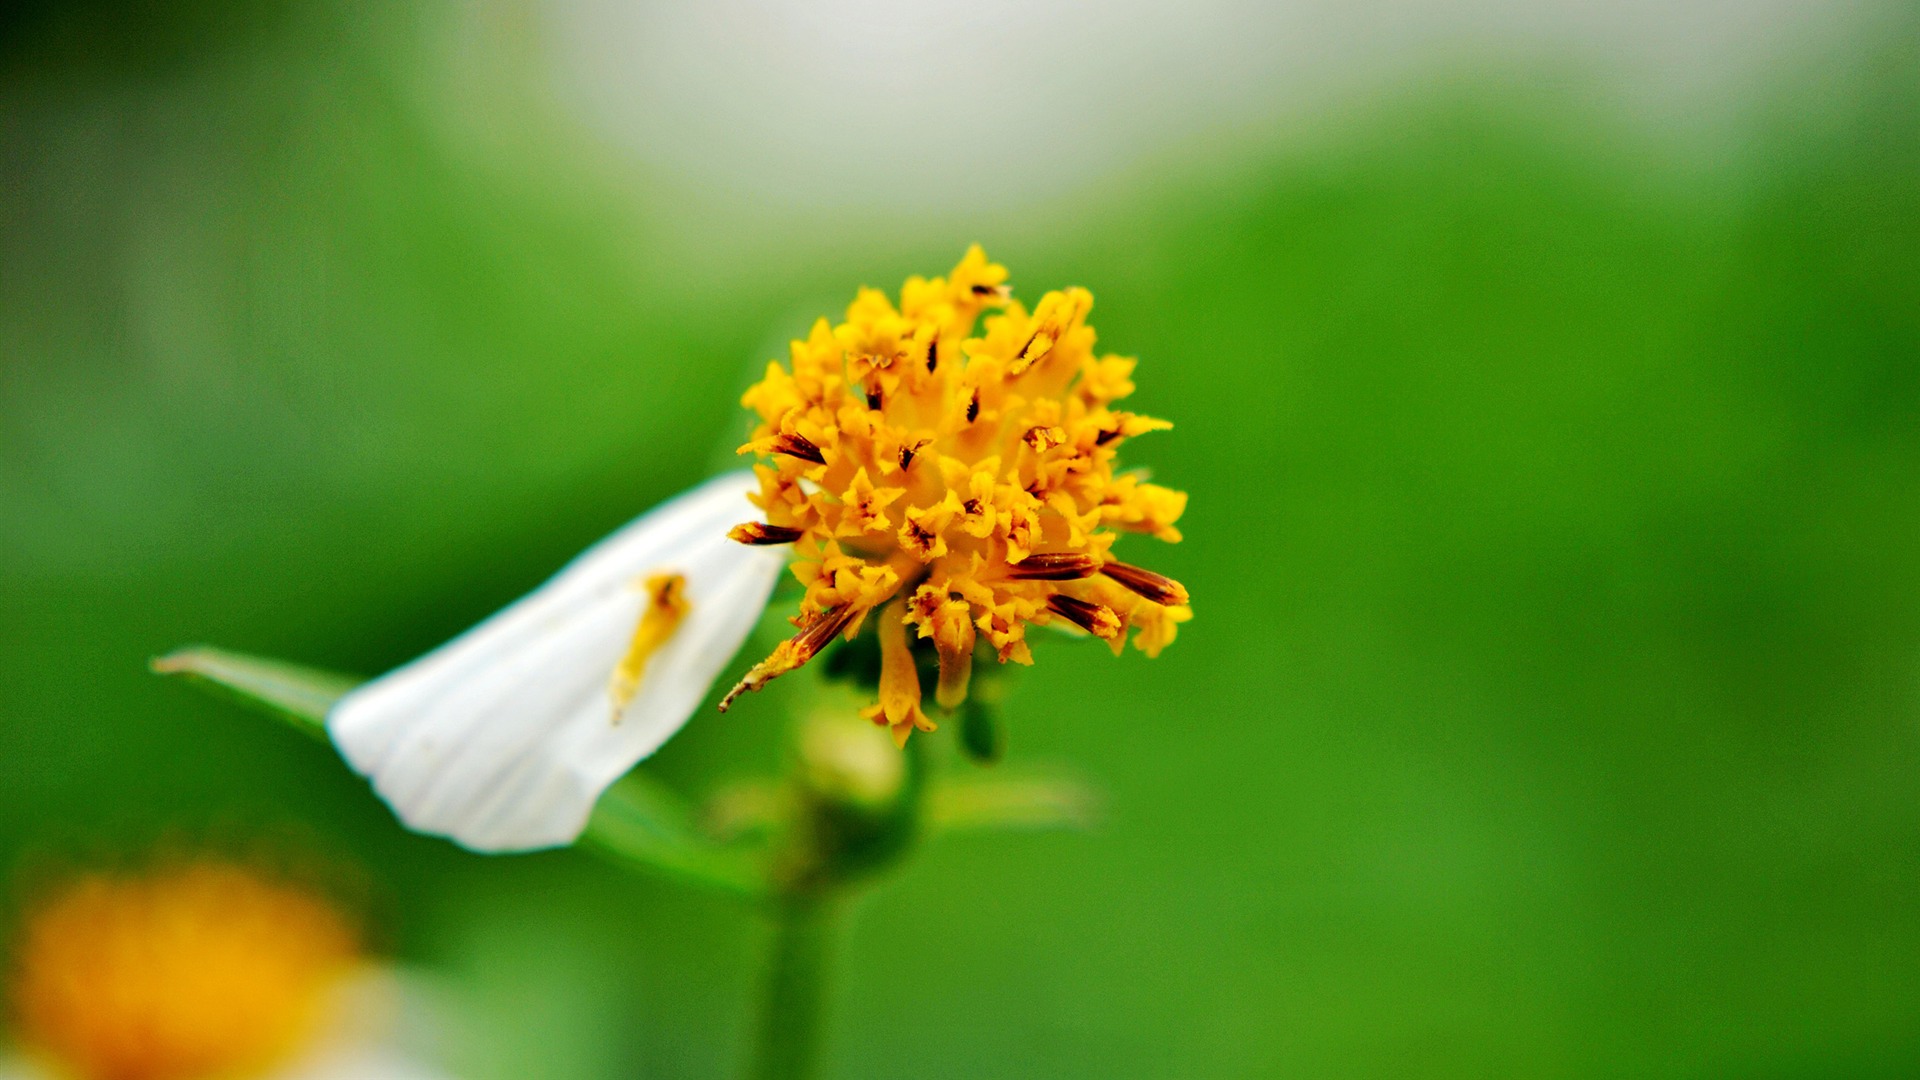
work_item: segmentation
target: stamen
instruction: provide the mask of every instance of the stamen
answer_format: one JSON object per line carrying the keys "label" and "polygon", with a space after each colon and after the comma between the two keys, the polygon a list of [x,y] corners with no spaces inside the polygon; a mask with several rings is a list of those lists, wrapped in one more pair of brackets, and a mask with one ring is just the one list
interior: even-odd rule
{"label": "stamen", "polygon": [[720,712],[727,712],[733,701],[743,693],[758,690],[774,678],[797,669],[809,661],[861,613],[861,609],[854,604],[845,604],[816,614],[795,636],[779,644],[769,656],[757,664],[723,697],[718,707]]}
{"label": "stamen", "polygon": [[1095,446],[1103,446],[1120,437],[1121,432],[1118,428],[1101,430],[1095,437]]}
{"label": "stamen", "polygon": [[805,534],[805,530],[795,527],[779,526],[758,522],[747,522],[734,527],[728,534],[729,539],[742,544],[753,546],[771,546],[792,543]]}
{"label": "stamen", "polygon": [[1090,634],[1109,640],[1114,639],[1123,629],[1119,619],[1110,608],[1063,594],[1056,594],[1049,599],[1048,609],[1073,623]]}
{"label": "stamen", "polygon": [[865,397],[869,410],[879,411],[882,406],[882,397],[880,388],[876,386],[868,386],[865,391]]}
{"label": "stamen", "polygon": [[612,674],[609,690],[613,703],[613,722],[618,723],[622,713],[636,694],[650,657],[673,636],[691,607],[685,596],[686,577],[678,573],[654,574],[646,579],[645,588],[649,595],[648,605],[635,631],[627,652]]}
{"label": "stamen", "polygon": [[977,420],[980,409],[980,394],[976,388],[971,397],[966,412],[966,421],[971,424]]}
{"label": "stamen", "polygon": [[1092,555],[1075,552],[1034,553],[1008,569],[1007,575],[1010,579],[1030,581],[1067,581],[1088,577],[1101,568]]}
{"label": "stamen", "polygon": [[936,370],[938,363],[938,336],[929,338],[925,360],[926,371],[931,374]]}
{"label": "stamen", "polygon": [[1189,601],[1189,595],[1184,586],[1170,578],[1146,569],[1119,562],[1108,562],[1101,567],[1099,572],[1138,595],[1164,606],[1186,605]]}
{"label": "stamen", "polygon": [[910,445],[902,445],[898,457],[900,468],[904,471],[909,468],[918,451],[928,445],[929,441],[924,439]]}
{"label": "stamen", "polygon": [[818,446],[803,436],[795,433],[782,433],[775,438],[771,450],[773,454],[783,454],[803,459],[822,465],[826,464],[823,454]]}

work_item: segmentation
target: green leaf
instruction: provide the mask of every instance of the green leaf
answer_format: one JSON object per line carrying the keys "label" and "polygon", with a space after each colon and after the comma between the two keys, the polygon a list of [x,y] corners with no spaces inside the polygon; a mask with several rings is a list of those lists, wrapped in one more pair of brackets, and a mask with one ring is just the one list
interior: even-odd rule
{"label": "green leaf", "polygon": [[762,899],[768,894],[767,881],[758,861],[745,851],[716,844],[695,826],[689,806],[674,792],[642,773],[631,773],[601,797],[577,845],[623,863],[645,867],[682,882],[712,888],[744,899]]}
{"label": "green leaf", "polygon": [[926,812],[930,826],[938,832],[1080,830],[1091,829],[1101,819],[1101,797],[1090,785],[1067,776],[963,776],[946,779],[929,790]]}
{"label": "green leaf", "polygon": [[357,677],[205,646],[184,648],[150,661],[150,670],[158,674],[178,676],[215,693],[277,717],[307,735],[326,740],[324,721],[329,708],[362,680]]}
{"label": "green leaf", "polygon": [[[578,845],[626,864],[656,871],[668,877],[749,898],[763,896],[767,888],[756,863],[742,852],[714,844],[693,825],[691,813],[674,793],[645,777],[634,773],[603,795]],[[306,735],[326,741],[325,716],[338,700],[362,681],[356,677],[209,647],[189,647],[152,660],[149,667],[156,673],[174,676],[282,720]]]}

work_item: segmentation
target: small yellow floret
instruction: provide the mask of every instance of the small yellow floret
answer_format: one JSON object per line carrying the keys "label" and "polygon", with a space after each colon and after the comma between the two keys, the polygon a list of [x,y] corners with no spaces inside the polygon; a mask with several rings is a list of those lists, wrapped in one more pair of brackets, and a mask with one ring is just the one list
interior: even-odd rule
{"label": "small yellow floret", "polygon": [[904,630],[931,640],[940,656],[939,705],[951,709],[965,699],[975,640],[985,640],[1003,662],[1031,663],[1026,627],[1061,621],[1122,647],[1130,635],[1141,651],[1157,655],[1191,614],[1184,589],[1166,578],[1113,561],[1109,552],[1121,531],[1177,542],[1186,495],[1115,470],[1123,442],[1171,424],[1110,407],[1133,392],[1134,359],[1095,355],[1090,293],[1077,287],[1046,293],[1030,312],[1010,295],[1005,272],[975,245],[946,278],[909,278],[896,305],[882,291],[861,289],[839,325],[820,320],[742,399],[760,420],[741,452],[761,456],[755,500],[767,519],[736,528],[734,538],[747,543],[797,542],[794,572],[806,590],[796,622],[802,632],[751,671],[726,701],[804,663],[836,635],[856,633],[865,614],[897,596],[903,599],[882,621],[882,701],[869,713],[900,737],[933,727],[921,712]]}
{"label": "small yellow floret", "polygon": [[882,612],[877,631],[882,663],[879,682],[879,702],[862,712],[864,717],[890,729],[897,744],[903,746],[914,730],[932,732],[938,726],[927,717],[921,707],[922,695],[916,668],[905,631],[904,619],[909,609],[903,600],[895,600]]}
{"label": "small yellow floret", "polygon": [[326,994],[357,960],[356,931],[334,908],[305,892],[236,867],[202,862],[142,877],[99,875],[80,878],[52,895],[29,914],[18,939],[10,989],[18,1032],[27,1048],[84,1080],[192,1080],[250,1074],[277,1062],[299,1046],[323,1011]]}

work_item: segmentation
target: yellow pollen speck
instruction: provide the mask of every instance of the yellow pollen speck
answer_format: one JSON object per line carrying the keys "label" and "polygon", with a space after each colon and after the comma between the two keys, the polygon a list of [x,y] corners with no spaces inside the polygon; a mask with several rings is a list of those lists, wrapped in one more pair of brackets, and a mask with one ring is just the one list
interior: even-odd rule
{"label": "yellow pollen speck", "polygon": [[69,883],[31,910],[19,934],[9,990],[17,1030],[26,1049],[82,1080],[189,1080],[247,1074],[269,1067],[296,1050],[323,1014],[327,993],[358,961],[357,934],[339,913],[313,895],[234,866],[200,862],[140,877],[93,874]]}
{"label": "yellow pollen speck", "polygon": [[685,596],[685,577],[677,572],[650,575],[643,584],[648,597],[647,605],[625,655],[612,675],[609,691],[614,705],[613,718],[615,723],[636,694],[648,661],[655,652],[670,639],[692,607]]}
{"label": "yellow pollen speck", "polygon": [[795,623],[801,632],[753,669],[726,701],[804,663],[838,633],[855,634],[865,614],[899,597],[880,622],[883,669],[880,703],[868,712],[903,739],[913,730],[930,730],[920,706],[905,627],[932,641],[940,657],[939,705],[951,709],[965,700],[975,642],[983,638],[1003,662],[1031,663],[1027,627],[1059,622],[1156,655],[1191,615],[1184,587],[1152,572],[1115,561],[1109,552],[1122,532],[1177,542],[1187,496],[1117,469],[1125,441],[1172,425],[1111,407],[1134,391],[1134,359],[1095,353],[1091,293],[1079,288],[1048,292],[1029,313],[1005,285],[1007,272],[975,246],[946,277],[908,279],[896,303],[879,290],[861,289],[839,325],[820,320],[742,399],[760,421],[741,452],[759,455],[757,503],[766,519],[734,530],[742,542],[795,538],[794,573],[806,590]]}

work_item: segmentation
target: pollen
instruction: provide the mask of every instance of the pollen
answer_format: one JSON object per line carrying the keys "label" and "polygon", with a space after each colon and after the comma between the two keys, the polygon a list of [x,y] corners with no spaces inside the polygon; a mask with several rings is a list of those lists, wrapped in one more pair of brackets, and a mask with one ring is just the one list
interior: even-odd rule
{"label": "pollen", "polygon": [[[636,694],[651,656],[671,638],[692,607],[685,596],[685,577],[677,572],[650,575],[644,582],[647,604],[625,654],[612,675],[609,691],[614,707],[613,720],[617,723],[621,714]],[[763,543],[767,541],[744,537],[735,537],[741,543]]]}
{"label": "pollen", "polygon": [[975,246],[946,277],[909,278],[897,298],[862,288],[838,325],[821,318],[742,398],[759,422],[741,452],[755,454],[763,521],[744,523],[730,534],[740,543],[793,543],[793,572],[805,589],[792,638],[749,672],[722,705],[805,663],[838,636],[853,637],[869,613],[877,612],[882,662],[880,701],[866,713],[900,740],[935,727],[922,708],[909,639],[928,640],[940,659],[936,703],[949,710],[965,701],[975,649],[984,644],[1001,663],[1031,664],[1028,628],[1052,625],[1157,656],[1191,615],[1186,589],[1163,575],[1116,560],[1111,550],[1124,533],[1177,543],[1187,496],[1118,465],[1126,442],[1172,425],[1114,407],[1133,392],[1134,359],[1096,353],[1091,294],[1079,287],[1046,293],[1031,310],[1011,295],[1005,270]]}
{"label": "pollen", "polygon": [[195,863],[142,876],[89,875],[67,883],[30,911],[20,931],[8,990],[18,1031],[26,1048],[81,1080],[186,1080],[248,1074],[280,1062],[303,1043],[322,1016],[328,993],[358,959],[357,934],[341,913],[312,894],[228,864]]}

